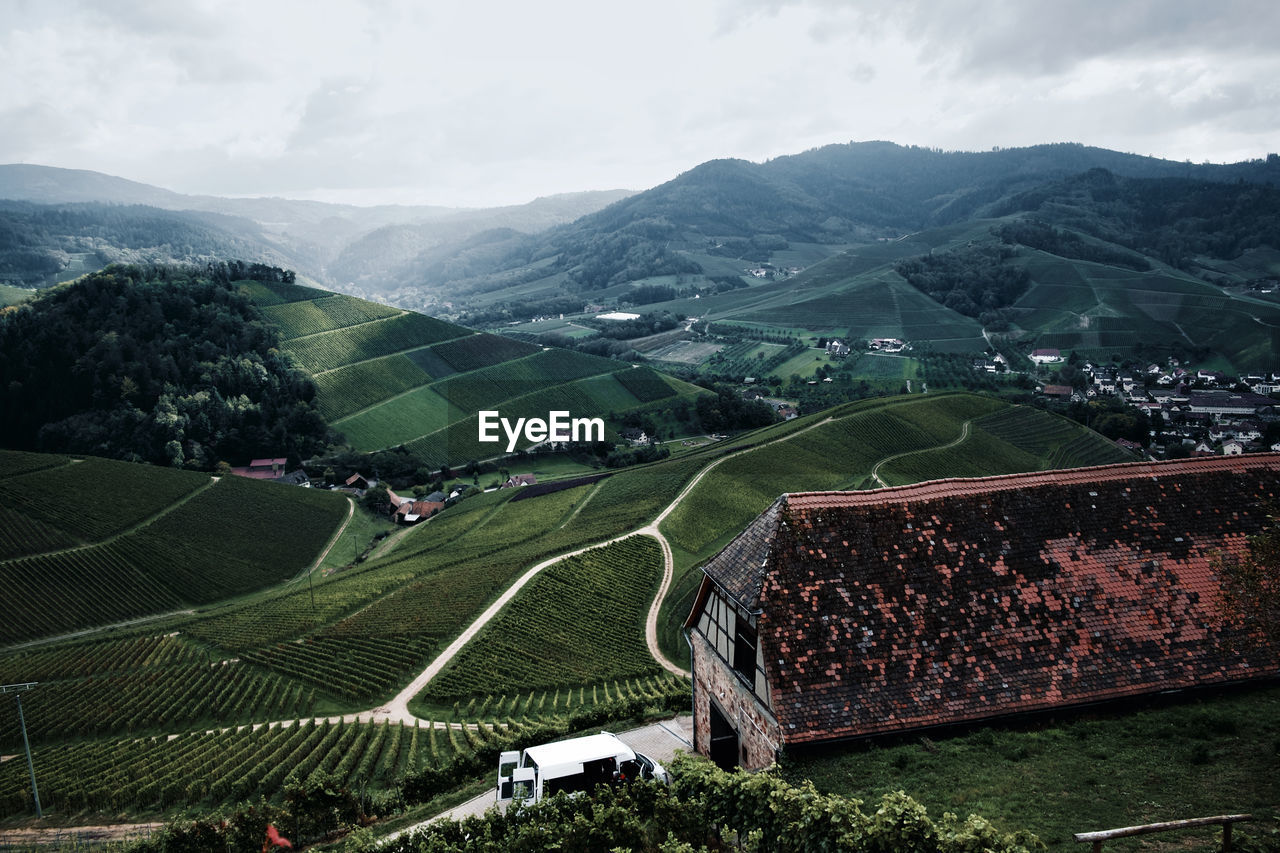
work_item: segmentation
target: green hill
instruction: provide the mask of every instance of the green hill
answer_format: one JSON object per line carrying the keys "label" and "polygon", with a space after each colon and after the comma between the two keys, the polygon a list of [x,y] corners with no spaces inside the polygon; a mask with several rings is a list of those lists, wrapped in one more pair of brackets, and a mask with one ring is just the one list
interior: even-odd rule
{"label": "green hill", "polygon": [[0,645],[198,605],[264,588],[292,577],[315,559],[345,519],[348,502],[340,495],[231,477],[213,478],[206,474],[93,458],[82,459],[0,450]]}
{"label": "green hill", "polygon": [[[703,393],[701,389],[641,366],[561,349],[549,349],[490,333],[479,333],[430,317],[347,296],[286,284],[266,283],[247,290],[281,331],[282,347],[314,378],[318,410],[361,452],[403,445],[424,465],[436,467],[503,455],[507,444],[479,442],[478,411],[497,410],[506,419],[547,417],[549,411],[568,411],[573,418],[611,418],[610,433],[627,413],[668,407]],[[518,450],[532,443],[522,437]]]}

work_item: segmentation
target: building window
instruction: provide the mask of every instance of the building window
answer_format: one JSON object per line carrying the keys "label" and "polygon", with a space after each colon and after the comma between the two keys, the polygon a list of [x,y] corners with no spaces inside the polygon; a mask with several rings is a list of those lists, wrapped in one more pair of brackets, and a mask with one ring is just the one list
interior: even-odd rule
{"label": "building window", "polygon": [[756,629],[746,620],[737,616],[732,665],[734,670],[743,677],[753,691],[755,685],[757,634]]}

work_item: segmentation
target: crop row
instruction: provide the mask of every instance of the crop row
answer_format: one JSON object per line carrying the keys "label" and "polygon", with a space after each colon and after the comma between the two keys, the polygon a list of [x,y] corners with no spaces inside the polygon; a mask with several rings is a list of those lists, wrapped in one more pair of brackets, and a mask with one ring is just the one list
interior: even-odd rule
{"label": "crop row", "polygon": [[663,377],[652,369],[644,366],[630,370],[620,371],[614,374],[617,379],[639,402],[644,403],[652,402],[673,396],[677,393]]}
{"label": "crop row", "polygon": [[315,379],[318,405],[323,416],[331,422],[431,381],[432,377],[404,354],[396,354],[351,365],[317,375]]}
{"label": "crop row", "polygon": [[[314,690],[276,676],[264,675],[241,663],[231,662],[152,667],[136,671],[95,676],[91,678],[43,682],[26,696],[23,703],[28,736],[35,742],[98,734],[147,731],[158,727],[200,723],[230,723],[289,718],[308,713],[314,702]],[[15,715],[0,716],[0,746],[12,748],[21,741]]]}
{"label": "crop row", "polygon": [[[449,714],[459,722],[363,724],[310,720],[161,737],[76,742],[34,749],[34,762],[44,808],[60,812],[149,812],[177,806],[213,808],[226,803],[260,797],[278,801],[289,780],[328,774],[340,785],[367,790],[392,788],[406,775],[497,744],[521,744],[521,732],[547,733],[539,721],[579,714],[605,702],[667,708],[688,696],[687,682],[665,675],[546,691],[477,697]],[[12,761],[0,765],[0,820],[33,808],[24,762]]]}
{"label": "crop row", "polygon": [[79,544],[75,538],[59,528],[31,517],[7,506],[0,505],[0,561],[72,547]]}
{"label": "crop row", "polygon": [[563,715],[604,702],[633,701],[658,703],[673,696],[688,696],[690,688],[687,681],[664,672],[655,675],[580,685],[495,694],[473,695],[469,699],[454,701],[449,719],[457,720],[501,722],[508,720],[534,720]]}
{"label": "crop row", "polygon": [[242,659],[313,685],[327,692],[353,699],[367,699],[381,696],[400,684],[408,674],[416,672],[435,645],[430,639],[415,635],[409,636],[351,637],[322,635],[295,642],[282,643],[264,650],[242,653]]}
{"label": "crop row", "polygon": [[299,284],[282,282],[261,282],[253,280],[236,281],[236,287],[260,306],[274,305],[292,302],[297,302],[321,298],[330,295],[329,292]]}
{"label": "crop row", "polygon": [[516,599],[429,684],[427,694],[434,703],[489,692],[495,683],[523,690],[647,675],[658,669],[645,644],[643,622],[656,583],[661,573],[661,550],[651,537],[633,537],[571,557],[543,570]]}
{"label": "crop row", "polygon": [[402,312],[398,309],[344,295],[333,295],[316,299],[296,302],[263,308],[264,314],[281,329],[282,336],[285,340],[319,333],[397,315]]}
{"label": "crop row", "polygon": [[469,334],[465,329],[421,314],[407,313],[398,316],[334,330],[330,332],[285,342],[282,348],[292,354],[302,367],[312,373],[318,373],[360,361],[404,351]]}
{"label": "crop row", "polygon": [[800,435],[730,459],[711,470],[662,525],[673,544],[693,555],[710,556],[709,551],[745,526],[784,492],[845,488],[864,480],[877,462],[899,452],[936,447],[959,436],[963,427],[957,412],[920,397],[908,402],[858,409]]}
{"label": "crop row", "polygon": [[[548,350],[462,375],[455,375],[434,384],[435,390],[461,411],[472,412],[491,407],[506,400],[546,391],[558,385],[581,378],[624,369],[618,362],[561,350]],[[548,408],[543,407],[544,416]]]}
{"label": "crop row", "polygon": [[89,458],[77,463],[16,476],[0,482],[0,505],[56,527],[84,542],[91,542],[121,531],[159,512],[210,481],[207,474],[94,458]]}
{"label": "crop row", "polygon": [[457,372],[465,372],[480,369],[533,354],[539,351],[539,347],[507,337],[485,333],[482,333],[431,346],[432,351],[446,362]]}
{"label": "crop row", "polygon": [[144,554],[169,566],[165,580],[188,601],[205,602],[224,596],[230,591],[245,592],[286,578],[308,565],[323,548],[349,511],[344,496],[320,490],[299,489],[225,476],[217,484],[135,534],[121,540],[141,562]]}
{"label": "crop row", "polygon": [[994,436],[1030,453],[1038,455],[1047,453],[1058,445],[1075,437],[1077,429],[1070,421],[1038,410],[1018,406],[1011,407],[980,419],[977,424]]}
{"label": "crop row", "polygon": [[1049,457],[1048,468],[1072,468],[1132,461],[1130,456],[1100,434],[1086,430],[1080,430],[1078,435],[1056,448]]}
{"label": "crop row", "polygon": [[143,528],[106,544],[8,561],[0,579],[0,642],[24,639],[178,608],[187,603],[212,601],[233,592],[245,592],[284,579],[305,566],[322,548],[347,511],[345,498],[332,493],[281,487],[229,476],[215,483]]}
{"label": "crop row", "polygon": [[31,472],[53,468],[68,464],[70,459],[63,456],[22,451],[8,450],[0,450],[0,480]]}
{"label": "crop row", "polygon": [[183,602],[176,594],[141,570],[122,553],[118,542],[75,550],[8,561],[0,572],[0,642],[6,643],[178,608]]}
{"label": "crop row", "polygon": [[175,636],[167,635],[115,640],[107,640],[14,652],[0,657],[0,683],[43,681],[72,678],[137,669],[141,667],[193,662],[203,657],[195,647]]}
{"label": "crop row", "polygon": [[[351,724],[307,721],[248,729],[190,733],[178,737],[89,742],[38,750],[33,757],[43,806],[51,810],[106,812],[159,810],[177,805],[210,806],[257,797],[277,798],[288,780],[320,773],[334,773],[339,784],[377,788],[394,785],[404,773],[447,760],[459,749],[467,751],[493,737],[491,728],[465,732],[435,727],[413,727],[402,724]],[[0,769],[0,819],[32,807],[25,766],[7,761]]]}
{"label": "crop row", "polygon": [[266,599],[247,604],[189,624],[186,629],[191,635],[230,651],[238,652],[265,647],[303,635],[338,619],[401,586],[413,577],[413,571],[402,566],[372,567],[365,571],[334,579],[310,589],[304,584]]}

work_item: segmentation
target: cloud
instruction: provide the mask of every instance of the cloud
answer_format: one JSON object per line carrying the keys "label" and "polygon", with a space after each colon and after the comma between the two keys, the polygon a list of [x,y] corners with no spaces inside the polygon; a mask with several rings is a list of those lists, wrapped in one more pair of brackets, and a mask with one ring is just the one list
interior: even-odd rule
{"label": "cloud", "polygon": [[832,142],[875,138],[949,148],[982,148],[1068,139],[1194,159],[1265,153],[1280,127],[1280,58],[1266,40],[1280,28],[1280,5],[1227,0],[1208,7],[1179,0],[1071,0],[1051,5],[995,0],[858,0],[653,0],[641,6],[614,6],[583,0],[547,0],[543,3],[425,4],[396,0],[185,0],[180,4],[135,0],[58,3],[13,1],[0,28],[0,158],[97,169],[187,192],[384,197],[468,204],[512,202],[575,189],[651,186],[717,156],[761,160]]}

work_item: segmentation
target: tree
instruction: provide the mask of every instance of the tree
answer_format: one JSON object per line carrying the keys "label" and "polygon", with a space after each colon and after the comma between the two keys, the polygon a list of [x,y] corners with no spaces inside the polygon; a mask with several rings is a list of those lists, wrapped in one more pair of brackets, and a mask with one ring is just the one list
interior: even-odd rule
{"label": "tree", "polygon": [[1219,615],[1230,625],[1241,628],[1250,636],[1274,647],[1280,647],[1280,509],[1273,505],[1267,508],[1267,524],[1261,532],[1249,538],[1246,550],[1241,555],[1220,553],[1211,563],[1220,581],[1215,604]]}

